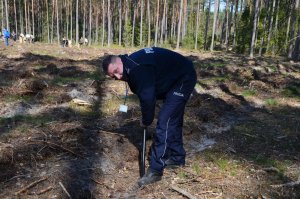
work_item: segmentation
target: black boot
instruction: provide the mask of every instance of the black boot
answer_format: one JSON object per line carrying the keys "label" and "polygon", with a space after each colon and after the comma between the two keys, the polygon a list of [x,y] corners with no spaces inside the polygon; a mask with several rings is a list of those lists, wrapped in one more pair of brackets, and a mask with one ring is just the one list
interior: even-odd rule
{"label": "black boot", "polygon": [[162,176],[163,175],[157,172],[153,171],[152,172],[149,168],[147,172],[142,178],[139,179],[138,184],[140,187],[145,185],[153,183],[161,180]]}
{"label": "black boot", "polygon": [[181,167],[185,166],[184,165],[183,163],[179,163],[172,160],[173,159],[169,159],[165,161],[165,169],[175,169]]}

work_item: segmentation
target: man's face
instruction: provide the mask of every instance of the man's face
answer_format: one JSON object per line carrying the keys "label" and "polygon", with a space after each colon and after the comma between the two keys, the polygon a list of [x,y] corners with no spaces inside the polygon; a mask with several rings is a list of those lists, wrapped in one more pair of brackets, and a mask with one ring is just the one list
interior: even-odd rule
{"label": "man's face", "polygon": [[115,80],[120,80],[122,78],[123,74],[123,64],[120,58],[118,56],[114,62],[114,63],[109,64],[108,69],[108,75],[111,77],[117,79]]}

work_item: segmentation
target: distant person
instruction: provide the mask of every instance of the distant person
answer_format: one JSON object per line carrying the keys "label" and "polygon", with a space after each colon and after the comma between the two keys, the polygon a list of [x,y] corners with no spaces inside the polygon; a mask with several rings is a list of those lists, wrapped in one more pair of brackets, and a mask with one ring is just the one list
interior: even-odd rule
{"label": "distant person", "polygon": [[62,47],[68,47],[69,45],[69,40],[64,37],[63,36],[62,43]]}
{"label": "distant person", "polygon": [[14,30],[12,33],[13,40],[16,41],[17,36]]}
{"label": "distant person", "polygon": [[10,33],[7,29],[3,29],[3,33],[5,41],[6,46],[10,45],[9,44],[8,40],[10,37]]}
{"label": "distant person", "polygon": [[25,39],[25,36],[22,32],[19,37],[19,41],[20,43],[24,43]]}

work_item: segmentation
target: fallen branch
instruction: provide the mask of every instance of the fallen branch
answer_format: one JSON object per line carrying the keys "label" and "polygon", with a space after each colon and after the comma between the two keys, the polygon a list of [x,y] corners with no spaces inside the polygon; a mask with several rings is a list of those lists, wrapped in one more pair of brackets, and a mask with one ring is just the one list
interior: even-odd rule
{"label": "fallen branch", "polygon": [[68,192],[64,186],[60,181],[59,184],[62,188],[65,193],[66,193],[69,198],[71,198],[71,196]]}
{"label": "fallen branch", "polygon": [[291,182],[286,183],[277,185],[269,185],[274,188],[287,187],[291,187],[289,188],[295,187],[300,185],[300,176],[299,176],[297,181]]}
{"label": "fallen branch", "polygon": [[105,183],[102,183],[92,178],[90,178],[92,181],[98,184],[103,185]]}
{"label": "fallen branch", "polygon": [[270,167],[268,168],[264,168],[261,170],[268,172],[275,172],[280,173],[279,169],[278,169],[274,167]]}
{"label": "fallen branch", "polygon": [[19,175],[15,176],[3,182],[5,183],[12,180],[16,178],[25,177],[28,175]]}
{"label": "fallen branch", "polygon": [[192,195],[188,192],[174,185],[171,185],[170,188],[176,191],[189,198],[190,199],[196,199],[196,197]]}
{"label": "fallen branch", "polygon": [[240,133],[240,134],[250,137],[254,138],[258,138],[258,136],[249,134],[247,133]]}
{"label": "fallen branch", "polygon": [[38,140],[29,140],[32,142],[38,142],[43,143],[48,145],[52,145],[57,147],[63,150],[73,154],[74,155],[84,159],[84,157],[76,153],[71,150],[59,145],[48,141]]}
{"label": "fallen branch", "polygon": [[41,182],[46,180],[47,178],[48,180],[48,176],[46,177],[45,177],[34,182],[30,184],[24,188],[15,193],[15,195],[19,195],[24,192],[27,191],[27,190]]}
{"label": "fallen branch", "polygon": [[76,99],[76,98],[72,100],[72,102],[80,106],[92,106],[92,104],[87,101],[79,99]]}
{"label": "fallen branch", "polygon": [[48,187],[38,192],[37,191],[37,195],[40,195],[49,191],[53,189],[53,187],[51,186]]}

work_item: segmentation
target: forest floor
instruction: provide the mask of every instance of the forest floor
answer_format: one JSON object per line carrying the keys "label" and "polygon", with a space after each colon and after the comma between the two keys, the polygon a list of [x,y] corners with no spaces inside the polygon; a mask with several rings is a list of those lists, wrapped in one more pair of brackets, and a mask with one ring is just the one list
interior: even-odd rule
{"label": "forest floor", "polygon": [[[139,126],[140,114],[138,99],[130,93],[128,102],[129,108],[128,113],[118,112],[119,104],[122,104],[125,91],[124,83],[106,78],[100,71],[101,61],[106,53],[120,54],[133,52],[132,49],[81,47],[65,48],[55,45],[37,43],[33,44],[24,44],[14,43],[6,49],[1,42],[0,52],[0,198],[69,198],[97,198],[261,198],[300,198],[300,63],[291,62],[280,57],[267,57],[249,60],[246,56],[217,52],[213,53],[189,51],[180,52],[193,61],[198,75],[198,81],[193,94],[186,108],[183,128],[184,144],[187,154],[186,165],[181,168],[165,171],[163,178],[160,182],[140,188],[136,186],[139,175],[139,152],[143,131]],[[155,120],[149,131],[151,135],[155,130]],[[150,138],[147,142],[148,149],[151,144]],[[157,102],[157,111],[161,102]]]}

